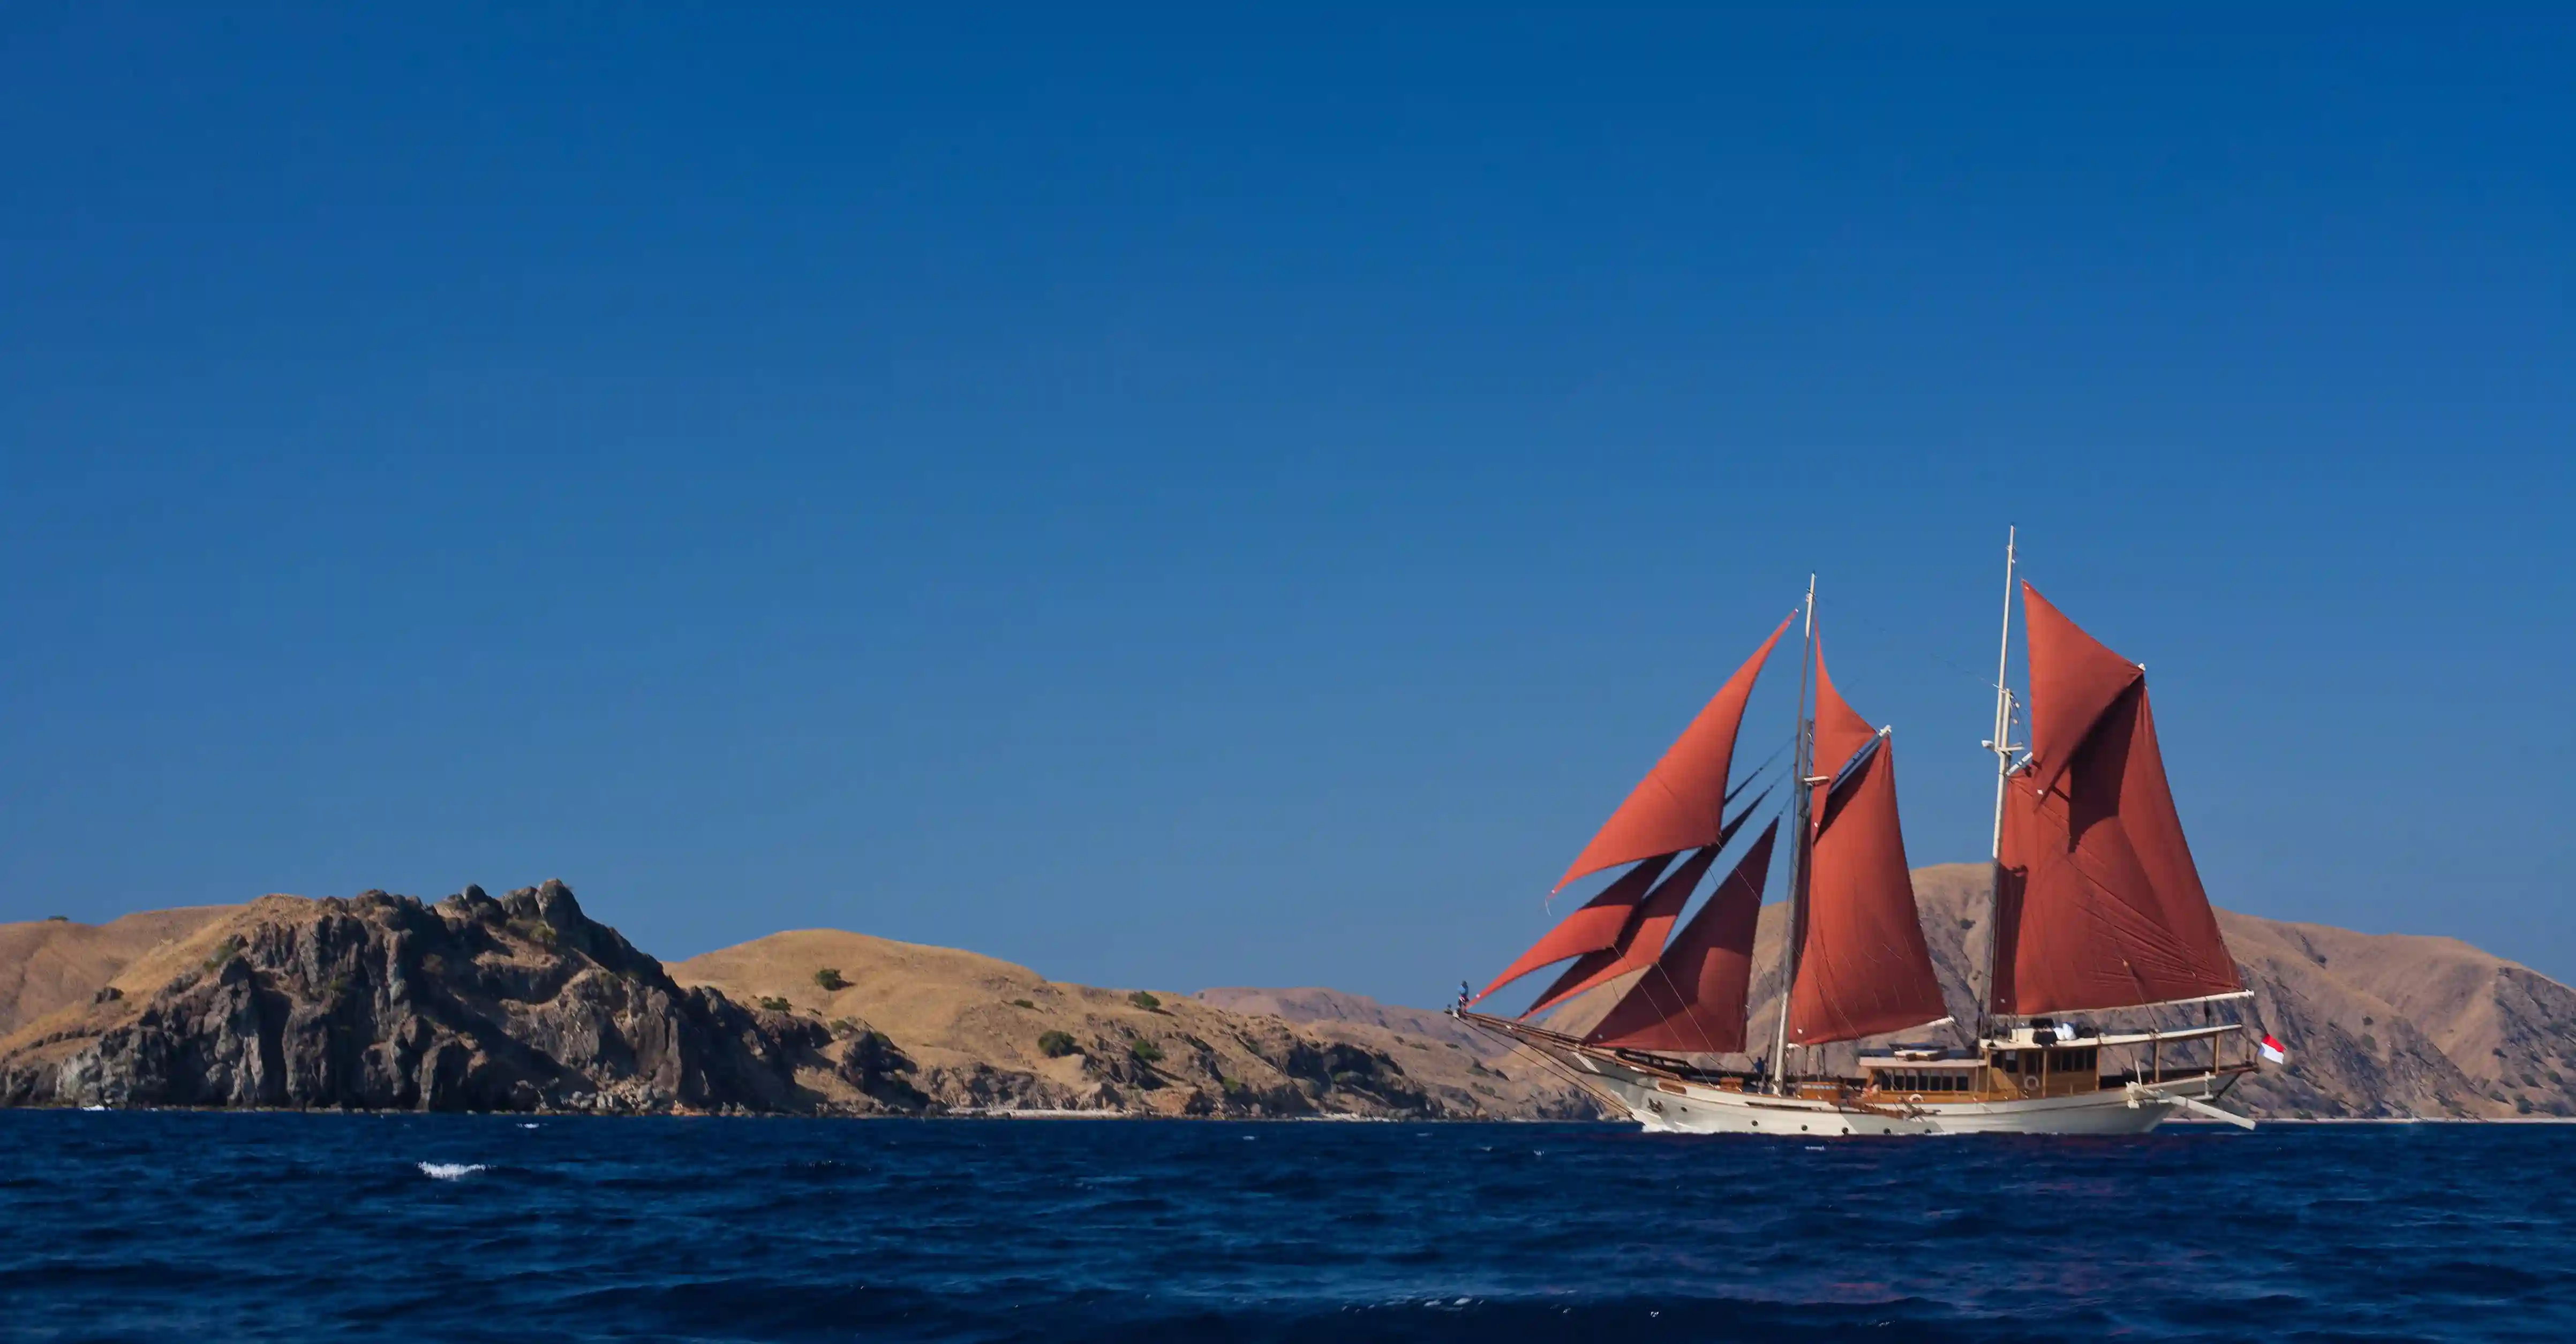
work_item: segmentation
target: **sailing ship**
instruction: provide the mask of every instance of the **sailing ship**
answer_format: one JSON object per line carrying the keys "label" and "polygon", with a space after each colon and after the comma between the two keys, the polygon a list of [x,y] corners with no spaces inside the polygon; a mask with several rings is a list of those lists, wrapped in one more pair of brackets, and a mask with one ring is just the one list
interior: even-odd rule
{"label": "sailing ship", "polygon": [[[1838,693],[1822,656],[1812,578],[1805,599],[1718,691],[1559,879],[1556,889],[1613,869],[1625,869],[1454,1012],[1463,1021],[1530,1047],[1546,1065],[1654,1131],[1826,1136],[1979,1133],[2139,1134],[2184,1111],[2250,1128],[2253,1122],[2213,1104],[2258,1067],[2244,1021],[2216,1022],[2218,1005],[2247,999],[2183,834],[2160,752],[2143,669],[2094,640],[2021,578],[2010,538],[1991,751],[1997,762],[1988,943],[1971,1031],[1946,1007],[1916,908],[1898,815],[1893,730],[1873,727]],[[1773,809],[1768,787],[1739,803],[1764,771],[1729,785],[1737,739],[1756,680],[1794,623],[1804,644],[1787,798]],[[1758,913],[1775,855],[1786,865],[1787,918],[1778,1013],[1768,1042],[1747,1043]],[[1557,963],[1569,963],[1518,1017],[1474,1007],[1503,987]],[[1587,1029],[1560,1031],[1540,1016],[1594,990],[1617,998]],[[2030,694],[2025,702],[2007,683],[2016,595],[2022,608]],[[1876,1041],[1848,1070],[1823,1070],[1823,1046]],[[2106,1032],[2096,1014],[2148,1009],[2146,1026]],[[1735,856],[1687,922],[1682,918],[1704,879]],[[1901,1038],[1939,1029],[1952,1040],[1909,1044]]]}

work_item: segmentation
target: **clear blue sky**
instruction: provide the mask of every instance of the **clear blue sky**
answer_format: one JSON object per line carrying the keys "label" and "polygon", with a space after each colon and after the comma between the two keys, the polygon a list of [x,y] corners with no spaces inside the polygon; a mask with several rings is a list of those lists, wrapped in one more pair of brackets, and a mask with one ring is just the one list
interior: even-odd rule
{"label": "clear blue sky", "polygon": [[[1982,858],[1991,775],[1980,752],[2007,521],[2045,592],[2150,674],[2187,825],[2217,900],[2269,916],[2463,936],[2563,977],[2576,975],[2569,696],[2576,561],[2576,24],[2552,8],[2410,20],[2339,7],[2251,19],[2237,6],[2102,23],[2024,11],[1431,15],[1291,6],[1242,17],[996,9],[921,20],[727,6],[386,15],[320,8],[11,5],[0,27],[0,920],[381,887],[428,896],[561,877],[646,947],[673,958],[784,927],[834,926],[981,950],[1103,985],[1327,984],[1423,1003],[1494,969],[1542,927],[1546,884],[1816,570],[1838,685],[1896,737],[1913,860]],[[1785,700],[1763,700],[1746,751],[1786,735]]]}

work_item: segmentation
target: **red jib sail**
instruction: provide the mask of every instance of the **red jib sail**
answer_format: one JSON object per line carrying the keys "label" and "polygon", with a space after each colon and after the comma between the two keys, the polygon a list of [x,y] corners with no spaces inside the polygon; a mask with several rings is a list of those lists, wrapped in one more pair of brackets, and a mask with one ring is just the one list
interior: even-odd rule
{"label": "red jib sail", "polygon": [[1717,692],[1681,736],[1591,840],[1556,885],[1558,889],[1590,873],[1655,855],[1674,853],[1715,843],[1720,835],[1731,758],[1745,706],[1762,667],[1789,622],[1785,621]]}
{"label": "red jib sail", "polygon": [[1701,848],[1672,870],[1638,906],[1635,918],[1622,930],[1614,947],[1589,954],[1573,963],[1522,1015],[1535,1014],[1580,993],[1653,963],[1697,886],[1714,861],[1721,845],[1714,844]]}
{"label": "red jib sail", "polygon": [[1745,1050],[1746,1008],[1753,945],[1771,852],[1780,823],[1774,821],[1649,969],[1584,1039],[1588,1044],[1655,1051],[1726,1053]]}
{"label": "red jib sail", "polygon": [[1511,982],[1555,962],[1613,948],[1634,921],[1638,905],[1675,855],[1665,854],[1649,858],[1629,870],[1539,940],[1470,1002],[1480,1001]]}
{"label": "red jib sail", "polygon": [[2188,848],[2163,765],[2143,672],[2085,634],[2024,583],[2032,689],[2032,762],[2007,781],[1998,883],[1995,971],[1989,1009],[2007,1015],[2119,1008],[2235,992],[2242,987]]}
{"label": "red jib sail", "polygon": [[1816,774],[1834,777],[1816,788],[1807,887],[1787,1033],[1792,1044],[1817,1045],[1891,1032],[1938,1020],[1947,1014],[1917,914],[1900,828],[1891,744],[1841,701],[1817,656]]}

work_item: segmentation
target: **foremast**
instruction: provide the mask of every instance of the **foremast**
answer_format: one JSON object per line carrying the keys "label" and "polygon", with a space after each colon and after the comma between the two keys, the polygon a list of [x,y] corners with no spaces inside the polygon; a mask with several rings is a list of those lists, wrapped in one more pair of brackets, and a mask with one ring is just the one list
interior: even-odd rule
{"label": "foremast", "polygon": [[2008,679],[2009,655],[2017,555],[2017,526],[2008,526],[2007,557],[1992,737],[1981,744],[1996,756],[1997,762],[1990,850],[1990,887],[1986,926],[1988,941],[1981,982],[1973,988],[1977,996],[1976,1041],[1982,1047],[1994,1025],[1988,1008],[1996,977],[1996,957],[2001,943],[2000,920],[2003,889],[2002,844],[2008,783],[2013,768],[2012,755],[2019,748],[2010,741],[2017,707]]}
{"label": "foremast", "polygon": [[1814,677],[1816,647],[1814,614],[1816,579],[1812,573],[1803,606],[1804,618],[1801,681],[1794,712],[1792,750],[1792,830],[1788,861],[1788,910],[1782,954],[1782,971],[1769,1084],[1775,1094],[1786,1095],[1787,1083],[1788,1020],[1803,934],[1801,920],[1805,910],[1805,887],[1810,871],[1811,813],[1813,727],[1808,708]]}

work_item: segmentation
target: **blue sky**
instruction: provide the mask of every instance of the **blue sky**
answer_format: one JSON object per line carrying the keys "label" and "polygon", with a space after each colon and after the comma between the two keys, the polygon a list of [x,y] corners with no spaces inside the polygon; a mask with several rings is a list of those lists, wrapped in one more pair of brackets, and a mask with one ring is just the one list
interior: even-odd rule
{"label": "blue sky", "polygon": [[[0,920],[381,887],[428,896],[561,877],[646,947],[673,958],[784,927],[832,926],[974,948],[1093,984],[1328,984],[1421,1003],[1498,966],[1544,927],[1546,884],[1816,570],[1837,685],[1895,738],[1913,860],[1982,858],[1991,785],[1984,736],[2004,526],[2019,523],[2032,579],[2150,676],[2185,818],[2214,897],[2233,909],[2375,930],[2453,933],[2566,978],[2576,973],[2567,720],[2576,413],[2576,24],[2550,11],[2418,19],[2352,8],[2074,21],[2046,10],[1389,14],[1302,6],[1249,14],[583,8],[394,15],[280,8],[11,6],[0,24]],[[1787,731],[1776,680],[1746,736],[1754,760]]]}

